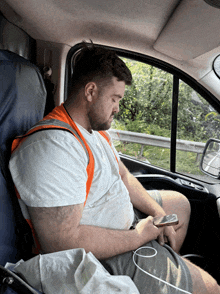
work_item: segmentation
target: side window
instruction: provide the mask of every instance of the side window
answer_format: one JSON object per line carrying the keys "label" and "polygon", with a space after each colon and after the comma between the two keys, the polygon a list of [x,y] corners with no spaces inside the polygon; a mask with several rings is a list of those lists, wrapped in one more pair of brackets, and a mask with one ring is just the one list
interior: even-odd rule
{"label": "side window", "polygon": [[133,78],[133,82],[132,86],[126,87],[125,95],[120,104],[120,111],[116,117],[110,131],[114,141],[117,151],[135,158],[169,170],[170,166],[170,146],[171,126],[172,104],[172,98],[173,76],[170,74],[153,66],[133,60],[123,59],[131,71]]}
{"label": "side window", "polygon": [[[120,152],[124,154],[167,170],[170,170],[170,147],[171,131],[172,107],[173,75],[154,66],[140,62],[123,58],[126,64],[132,72],[133,80],[132,86],[126,88],[125,95],[120,104],[120,110],[113,123],[110,132],[113,138],[116,149]],[[219,180],[215,180],[201,172],[199,167],[202,154],[205,144],[209,138],[220,139],[220,115],[204,98],[183,81],[179,80],[178,108],[177,117],[177,128],[176,159],[175,168],[176,172],[198,179],[211,181],[214,182],[219,182]]]}
{"label": "side window", "polygon": [[217,112],[205,99],[189,86],[187,84],[180,80],[179,87],[179,103],[178,107],[177,130],[177,142],[176,165],[176,171],[190,176],[196,178],[205,179],[207,176],[200,171],[199,165],[204,147],[207,140],[211,138],[218,139],[220,138],[220,116]]}

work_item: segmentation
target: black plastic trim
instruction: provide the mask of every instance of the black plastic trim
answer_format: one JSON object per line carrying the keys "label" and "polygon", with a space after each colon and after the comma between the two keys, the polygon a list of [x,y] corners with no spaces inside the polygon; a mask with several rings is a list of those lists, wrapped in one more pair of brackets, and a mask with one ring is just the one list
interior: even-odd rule
{"label": "black plastic trim", "polygon": [[218,58],[220,58],[220,54],[218,54],[215,58],[212,65],[212,68],[216,76],[220,79],[220,73],[217,73],[215,66],[215,63]]}
{"label": "black plastic trim", "polygon": [[170,156],[170,168],[171,172],[175,173],[176,169],[176,148],[177,130],[177,117],[178,105],[179,87],[179,79],[175,74],[173,77],[173,82],[172,101],[172,113],[171,132],[171,137]]}
{"label": "black plastic trim", "polygon": [[[177,186],[182,188],[186,188],[192,190],[197,190],[206,194],[210,194],[209,193],[208,189],[204,186],[195,182],[196,181],[189,181],[184,179],[178,178],[175,179],[171,177],[164,175],[157,175],[151,174],[153,175],[136,175],[135,177],[142,183],[143,183],[147,180],[148,181],[153,181],[158,183],[159,181],[171,183]],[[184,182],[188,182],[190,184],[184,184]],[[198,187],[199,185],[200,189],[198,189]]]}
{"label": "black plastic trim", "polygon": [[220,172],[218,176],[215,176],[208,172],[203,169],[202,165],[203,159],[204,161],[205,154],[210,143],[211,142],[215,142],[220,143],[220,140],[214,138],[210,138],[206,143],[205,147],[203,151],[202,158],[200,162],[200,170],[204,173],[216,179],[220,179]]}

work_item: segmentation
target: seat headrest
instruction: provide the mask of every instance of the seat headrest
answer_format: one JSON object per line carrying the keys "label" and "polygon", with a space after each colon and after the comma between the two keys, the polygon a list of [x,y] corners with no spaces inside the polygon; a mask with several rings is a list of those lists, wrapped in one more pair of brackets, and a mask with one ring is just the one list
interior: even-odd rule
{"label": "seat headrest", "polygon": [[25,59],[15,54],[8,51],[0,50],[0,124],[1,128],[0,137],[0,145],[1,151],[8,164],[8,162],[10,155],[10,148],[12,141],[16,136],[24,133],[38,121],[43,118],[46,101],[46,91],[43,80],[39,71],[38,68]]}

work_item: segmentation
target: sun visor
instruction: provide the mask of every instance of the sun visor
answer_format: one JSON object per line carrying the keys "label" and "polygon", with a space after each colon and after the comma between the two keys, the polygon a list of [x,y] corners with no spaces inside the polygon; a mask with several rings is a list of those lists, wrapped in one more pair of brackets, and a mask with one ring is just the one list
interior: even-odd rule
{"label": "sun visor", "polygon": [[187,1],[182,1],[169,21],[162,31],[154,45],[154,49],[159,52],[178,60],[190,60],[210,51],[219,46],[220,34],[220,10],[212,6],[208,5],[205,1],[197,0],[185,0]]}

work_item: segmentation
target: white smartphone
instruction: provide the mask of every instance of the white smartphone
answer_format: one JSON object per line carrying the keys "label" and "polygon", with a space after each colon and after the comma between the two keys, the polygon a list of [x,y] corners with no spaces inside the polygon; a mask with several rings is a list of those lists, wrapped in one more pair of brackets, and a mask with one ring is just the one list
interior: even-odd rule
{"label": "white smartphone", "polygon": [[160,217],[154,217],[153,222],[154,225],[158,227],[167,226],[172,226],[178,224],[179,222],[178,218],[176,214],[169,214],[171,215],[167,215]]}

